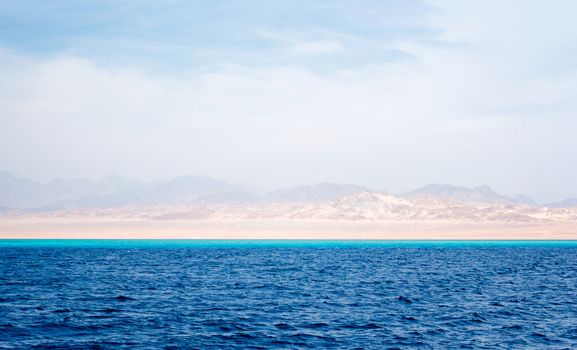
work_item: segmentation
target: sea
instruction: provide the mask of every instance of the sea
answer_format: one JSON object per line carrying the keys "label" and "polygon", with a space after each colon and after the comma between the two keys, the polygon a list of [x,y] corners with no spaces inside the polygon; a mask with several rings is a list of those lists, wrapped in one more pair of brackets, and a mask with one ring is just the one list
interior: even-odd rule
{"label": "sea", "polygon": [[320,349],[577,349],[577,241],[289,241],[171,240],[0,240],[0,349]]}

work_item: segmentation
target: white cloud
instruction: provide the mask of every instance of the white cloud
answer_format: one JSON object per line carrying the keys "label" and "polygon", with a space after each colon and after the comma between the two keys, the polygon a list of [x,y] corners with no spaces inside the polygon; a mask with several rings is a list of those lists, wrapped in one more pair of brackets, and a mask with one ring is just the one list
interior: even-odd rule
{"label": "white cloud", "polygon": [[345,43],[342,37],[333,33],[321,32],[293,32],[265,30],[258,30],[259,36],[266,40],[273,42],[281,46],[284,53],[291,55],[332,55],[342,53],[346,51]]}
{"label": "white cloud", "polygon": [[289,50],[290,54],[301,55],[316,55],[333,54],[343,51],[343,46],[339,42],[327,40],[320,40],[318,41],[313,41],[297,42],[292,45]]}
{"label": "white cloud", "polygon": [[[486,183],[505,193],[524,192],[541,200],[554,200],[566,195],[577,195],[577,188],[573,180],[577,167],[571,160],[577,147],[574,98],[577,88],[577,72],[566,57],[561,59],[564,42],[570,48],[575,27],[566,15],[556,14],[555,20],[565,20],[551,29],[538,21],[541,10],[520,13],[519,8],[496,4],[463,6],[460,2],[437,2],[440,9],[431,22],[441,30],[441,42],[399,41],[397,48],[415,59],[320,71],[293,64],[259,67],[230,64],[211,70],[195,69],[173,77],[159,76],[123,66],[109,66],[73,55],[64,55],[47,59],[32,59],[0,53],[0,167],[22,175],[48,178],[55,176],[100,176],[114,172],[142,178],[169,177],[188,173],[205,175],[270,187],[327,180],[349,182],[400,191],[431,182],[476,185]],[[349,50],[349,42],[339,36],[279,36],[287,52],[300,55],[330,55]],[[561,60],[565,66],[552,68]],[[575,59],[573,50],[565,53]]]}

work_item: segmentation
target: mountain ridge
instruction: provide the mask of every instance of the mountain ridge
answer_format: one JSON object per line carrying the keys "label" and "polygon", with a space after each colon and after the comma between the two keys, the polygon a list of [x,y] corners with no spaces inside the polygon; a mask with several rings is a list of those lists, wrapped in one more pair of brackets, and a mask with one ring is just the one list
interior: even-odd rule
{"label": "mountain ridge", "polygon": [[[527,196],[521,195],[517,195],[518,199],[500,194],[487,185],[483,185],[471,188],[444,184],[429,184],[419,188],[402,194],[403,197],[415,199],[430,196],[458,202],[476,202],[483,203],[506,204],[527,204],[528,201],[533,202]],[[524,201],[519,200],[524,198]]]}
{"label": "mountain ridge", "polygon": [[[3,213],[11,210],[48,211],[67,210],[87,208],[116,208],[126,206],[185,205],[238,205],[315,204],[333,202],[346,198],[364,198],[369,202],[387,195],[421,205],[426,207],[445,206],[451,203],[458,205],[473,204],[484,204],[496,206],[530,206],[556,208],[568,208],[577,207],[577,198],[568,198],[562,201],[543,205],[538,205],[528,197],[520,194],[512,197],[500,194],[487,185],[470,188],[459,186],[436,184],[429,184],[414,190],[395,195],[353,184],[341,184],[328,182],[284,188],[264,193],[252,192],[247,185],[238,185],[207,177],[188,175],[152,184],[143,183],[116,175],[112,175],[97,180],[75,179],[55,179],[48,182],[40,182],[17,177],[6,171],[0,171],[0,205]],[[357,203],[362,206],[367,204]]]}

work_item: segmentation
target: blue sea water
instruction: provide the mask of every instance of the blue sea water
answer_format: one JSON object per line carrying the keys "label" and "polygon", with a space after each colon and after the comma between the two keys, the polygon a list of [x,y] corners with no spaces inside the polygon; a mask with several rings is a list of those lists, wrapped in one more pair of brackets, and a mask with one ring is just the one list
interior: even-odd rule
{"label": "blue sea water", "polygon": [[258,349],[281,348],[448,349],[452,348],[489,349],[577,349],[577,241],[237,241],[107,240],[0,240],[0,348],[12,349],[35,348],[71,349],[144,348],[154,349],[207,348],[237,348]]}

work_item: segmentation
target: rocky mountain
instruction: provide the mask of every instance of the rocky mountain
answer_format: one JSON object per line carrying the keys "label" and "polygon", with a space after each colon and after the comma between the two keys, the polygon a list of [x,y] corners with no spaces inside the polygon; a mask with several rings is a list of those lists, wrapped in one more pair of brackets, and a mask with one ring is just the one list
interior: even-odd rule
{"label": "rocky mountain", "polygon": [[40,194],[41,190],[41,186],[33,181],[17,178],[11,174],[6,172],[0,172],[0,206],[11,208],[24,208],[44,199]]}
{"label": "rocky mountain", "polygon": [[403,194],[403,197],[410,199],[421,199],[429,197],[432,197],[447,201],[451,201],[459,203],[486,203],[507,205],[524,203],[525,204],[529,204],[533,202],[527,197],[522,195],[518,195],[514,198],[499,194],[486,185],[472,188],[448,185],[430,184],[420,188]]}
{"label": "rocky mountain", "polygon": [[265,196],[265,200],[269,202],[277,202],[284,203],[288,202],[297,203],[315,203],[333,200],[352,194],[369,191],[368,189],[360,186],[349,184],[338,184],[325,182],[313,185],[301,186],[277,190],[269,193]]}
{"label": "rocky mountain", "polygon": [[560,221],[577,221],[577,209],[553,209],[521,204],[512,204],[504,205],[499,203],[463,202],[436,200],[412,200],[386,193],[372,192],[359,192],[333,200],[315,203],[263,203],[251,205],[218,207],[218,206],[185,209],[186,217],[193,217],[199,213],[204,213],[204,218],[227,219],[277,219],[318,220],[339,220],[398,221],[417,221],[472,222],[512,222],[521,223],[541,221],[547,222]]}
{"label": "rocky mountain", "polygon": [[386,193],[374,192],[358,192],[334,200],[319,202],[278,202],[274,203],[262,201],[246,202],[220,202],[199,201],[188,203],[177,203],[160,205],[122,206],[112,208],[68,210],[42,214],[71,217],[111,217],[123,219],[168,220],[280,220],[299,220],[362,221],[428,222],[433,221],[460,223],[469,222],[486,222],[532,223],[540,222],[546,224],[554,222],[577,222],[577,208],[552,208],[514,204],[509,205],[472,202],[461,202],[437,200],[412,200]]}
{"label": "rocky mountain", "polygon": [[500,221],[523,222],[538,220],[552,221],[577,220],[577,199],[571,198],[544,206],[535,205],[529,198],[521,195],[510,197],[497,193],[487,186],[471,188],[433,184],[399,195],[369,190],[357,185],[327,183],[283,189],[264,194],[255,193],[243,185],[237,185],[206,177],[185,176],[169,181],[152,184],[144,184],[117,176],[110,176],[100,180],[58,179],[45,183],[19,178],[5,172],[0,172],[0,212],[4,215],[18,215],[23,211],[47,215],[114,215],[124,218],[201,219],[213,218],[236,219],[276,219],[361,220],[438,220],[461,221]]}
{"label": "rocky mountain", "polygon": [[559,202],[550,203],[545,205],[546,207],[555,208],[570,208],[577,207],[577,198],[567,198]]}
{"label": "rocky mountain", "polygon": [[90,202],[97,198],[116,198],[111,202],[118,201],[117,196],[126,196],[124,192],[136,192],[141,190],[143,186],[137,182],[116,176],[110,176],[97,181],[78,179],[56,179],[47,183],[43,183],[21,178],[18,178],[7,172],[0,172],[0,206],[18,209],[57,209],[82,206],[89,206]]}
{"label": "rocky mountain", "polygon": [[538,204],[536,202],[529,197],[525,195],[521,194],[517,194],[512,198],[518,203],[524,204],[528,205],[535,206]]}
{"label": "rocky mountain", "polygon": [[145,203],[165,204],[170,203],[188,204],[198,202],[207,202],[211,203],[220,202],[226,203],[247,202],[257,200],[256,196],[246,191],[243,187],[230,184],[226,182],[205,177],[189,176],[183,176],[156,187],[146,195],[143,201]]}
{"label": "rocky mountain", "polygon": [[126,190],[110,194],[106,194],[90,193],[77,198],[54,202],[45,205],[32,207],[26,209],[29,211],[39,212],[71,209],[84,208],[112,208],[135,205],[141,201],[141,192]]}
{"label": "rocky mountain", "polygon": [[333,219],[350,219],[354,220],[367,219],[409,219],[416,218],[422,210],[416,204],[408,200],[390,194],[384,193],[361,192],[342,197],[331,202],[323,208],[321,207],[317,208],[317,216]]}
{"label": "rocky mountain", "polygon": [[166,182],[153,185],[144,184],[118,176],[112,175],[99,180],[65,179],[57,179],[44,183],[16,177],[6,172],[0,172],[0,207],[15,209],[22,209],[36,211],[47,211],[80,208],[101,208],[134,205],[186,204],[198,202],[217,203],[236,203],[257,201],[259,198],[242,187],[217,180],[203,177],[185,176]]}

